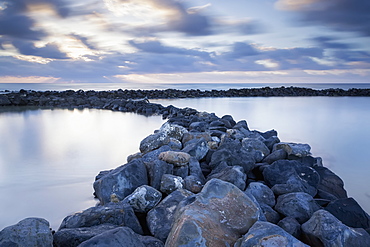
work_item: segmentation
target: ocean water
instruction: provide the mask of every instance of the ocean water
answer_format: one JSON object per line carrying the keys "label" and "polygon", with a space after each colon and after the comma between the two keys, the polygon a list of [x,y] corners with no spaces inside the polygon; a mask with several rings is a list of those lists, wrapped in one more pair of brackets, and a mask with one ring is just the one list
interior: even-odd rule
{"label": "ocean water", "polygon": [[[126,157],[138,151],[139,144],[142,139],[160,127],[165,122],[158,116],[146,117],[130,113],[115,112],[104,110],[48,110],[1,107],[0,112],[0,194],[2,200],[0,207],[0,230],[6,226],[14,224],[26,217],[42,217],[50,221],[52,229],[57,229],[65,216],[95,205],[92,186],[95,176],[102,170],[112,169],[126,162]],[[307,143],[311,145],[313,155],[323,158],[324,165],[328,167],[342,178],[349,195],[355,198],[366,211],[370,213],[370,162],[367,156],[370,145],[370,98],[364,97],[272,97],[266,98],[210,98],[163,100],[150,100],[165,105],[171,104],[180,107],[191,107],[201,111],[215,112],[219,116],[227,114],[232,115],[235,120],[246,120],[250,128],[262,131],[273,129],[278,130],[280,141]],[[0,90],[18,90],[22,88],[35,90],[66,90],[65,85],[33,84],[28,88],[24,85],[18,84],[12,88],[0,84]],[[101,84],[97,84],[95,89],[84,84],[85,88],[78,86],[69,89],[98,90],[112,90],[121,88],[114,84],[107,88]],[[224,84],[220,87],[208,85],[198,85],[199,89],[230,89],[232,84]],[[320,88],[343,88],[360,87],[355,85],[333,84],[326,86],[321,83]],[[186,85],[179,85],[178,89],[186,89]],[[147,84],[149,90],[157,87]]]}

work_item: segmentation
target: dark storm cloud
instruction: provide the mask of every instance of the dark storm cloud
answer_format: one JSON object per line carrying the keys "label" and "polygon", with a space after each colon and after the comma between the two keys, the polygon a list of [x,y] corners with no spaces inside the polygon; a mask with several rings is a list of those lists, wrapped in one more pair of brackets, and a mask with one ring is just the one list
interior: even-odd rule
{"label": "dark storm cloud", "polygon": [[58,46],[54,44],[47,44],[46,46],[42,47],[35,47],[33,43],[28,41],[18,40],[12,42],[13,46],[17,48],[19,52],[23,55],[28,55],[37,56],[45,58],[58,59],[66,59],[67,55],[59,50]]}
{"label": "dark storm cloud", "polygon": [[[319,1],[311,1],[311,3],[304,3],[300,5],[294,2],[299,7],[297,8],[293,9],[301,14],[303,22],[307,24],[313,24],[324,25],[333,28],[334,30],[341,31],[356,32],[364,36],[370,36],[370,0],[321,0]],[[289,3],[285,4],[289,6]]]}

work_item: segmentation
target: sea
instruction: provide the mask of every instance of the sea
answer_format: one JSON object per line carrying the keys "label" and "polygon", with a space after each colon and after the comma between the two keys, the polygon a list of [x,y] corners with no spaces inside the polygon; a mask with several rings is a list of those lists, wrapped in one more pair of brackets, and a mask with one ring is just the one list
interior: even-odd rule
{"label": "sea", "polygon": [[[160,127],[165,121],[159,116],[146,117],[132,113],[125,113],[93,109],[74,110],[58,109],[41,109],[18,107],[0,107],[0,196],[2,200],[0,207],[0,230],[27,217],[42,217],[49,221],[53,229],[57,230],[65,216],[94,206],[97,202],[93,196],[92,184],[99,171],[112,169],[126,163],[127,156],[138,152],[140,141]],[[252,98],[217,98],[167,99],[149,100],[154,103],[194,108],[200,111],[214,112],[217,116],[232,115],[236,121],[246,120],[250,129],[265,131],[275,128],[281,141],[287,142],[308,143],[311,147],[312,156],[323,158],[323,164],[342,178],[349,196],[354,198],[369,214],[370,210],[370,161],[369,157],[370,139],[370,97],[254,97]],[[87,90],[146,89],[162,89],[173,88],[177,89],[226,90],[230,88],[244,88],[292,86],[308,87],[317,89],[334,88],[370,88],[370,84],[325,84],[321,83],[309,84],[234,84],[230,83],[218,84],[122,84],[114,83],[100,84],[96,83],[82,84],[50,84],[26,83],[0,84],[0,92],[17,91],[21,89],[37,91]]]}

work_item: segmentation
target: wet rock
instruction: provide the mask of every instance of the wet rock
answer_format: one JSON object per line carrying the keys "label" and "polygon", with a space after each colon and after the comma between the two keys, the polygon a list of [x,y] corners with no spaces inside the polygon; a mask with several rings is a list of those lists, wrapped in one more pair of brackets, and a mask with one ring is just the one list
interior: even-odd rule
{"label": "wet rock", "polygon": [[12,103],[8,98],[6,95],[1,95],[0,93],[0,106],[2,106],[11,105]]}
{"label": "wet rock", "polygon": [[159,154],[158,158],[168,163],[172,164],[176,166],[183,166],[188,164],[191,157],[188,153],[184,152],[171,151],[167,151]]}
{"label": "wet rock", "polygon": [[242,167],[238,166],[228,166],[220,171],[220,172],[208,176],[208,180],[215,178],[228,182],[233,184],[241,190],[244,190],[246,186],[246,181],[247,177]]}
{"label": "wet rock", "polygon": [[150,210],[158,204],[162,198],[162,193],[150,186],[146,185],[143,185],[135,189],[135,191],[124,199],[127,203],[131,205],[135,212],[144,213],[148,212]]}
{"label": "wet rock", "polygon": [[53,236],[54,240],[53,245],[54,243],[54,247],[76,247],[83,242],[95,236],[112,229],[117,228],[117,226],[115,225],[107,224],[103,224],[101,225],[94,226],[90,227],[74,228],[65,228],[55,232]]}
{"label": "wet rock", "polygon": [[370,217],[353,198],[343,198],[330,202],[325,209],[338,219],[344,224],[351,227],[358,228],[363,228],[365,229],[370,228]]}
{"label": "wet rock", "polygon": [[95,236],[84,242],[79,245],[79,247],[133,247],[131,246],[140,247],[145,247],[145,246],[140,239],[139,235],[137,234],[131,229],[127,227],[119,227],[105,232],[101,234]]}
{"label": "wet rock", "polygon": [[306,243],[312,246],[327,246],[331,247],[338,246],[348,246],[365,247],[370,246],[370,236],[365,230],[360,228],[356,229],[347,226],[342,223],[330,213],[325,210],[317,210],[307,222],[302,225],[303,238]]}
{"label": "wet rock", "polygon": [[164,174],[162,177],[160,188],[160,191],[166,194],[170,194],[175,191],[175,190],[184,188],[184,181],[182,177],[177,176],[169,174]]}
{"label": "wet rock", "polygon": [[295,218],[291,217],[285,217],[277,223],[277,225],[287,232],[293,236],[298,239],[300,239],[301,235],[301,226],[297,220]]}
{"label": "wet rock", "polygon": [[113,170],[98,180],[94,182],[93,186],[95,191],[95,194],[102,204],[105,204],[111,201],[112,194],[114,194],[119,200],[123,199],[134,191],[139,186],[148,184],[147,171],[145,166],[141,159],[136,159]]}
{"label": "wet rock", "polygon": [[273,148],[273,151],[280,149],[284,149],[287,153],[289,155],[291,155],[299,157],[304,157],[310,155],[311,153],[310,154],[311,147],[307,144],[295,143],[291,143],[282,142],[275,144]]}
{"label": "wet rock", "polygon": [[131,206],[125,202],[112,202],[102,206],[97,206],[89,208],[81,212],[76,213],[68,216],[64,218],[59,229],[60,230],[66,228],[73,228],[90,227],[99,225],[104,224],[110,224],[118,226],[125,226],[129,227],[139,234],[143,234],[143,231],[139,222]]}
{"label": "wet rock", "polygon": [[275,206],[275,210],[285,216],[293,217],[301,224],[307,221],[312,215],[316,211],[320,209],[320,208],[311,195],[301,192],[291,193],[282,195],[277,198],[277,202]]}
{"label": "wet rock", "polygon": [[309,247],[309,246],[300,241],[288,233],[278,226],[268,222],[257,221],[249,230],[248,233],[238,240],[234,246],[235,247],[263,246],[270,247],[276,246],[283,247]]}
{"label": "wet rock", "polygon": [[246,138],[242,140],[242,147],[248,151],[248,152],[257,151],[261,152],[263,154],[263,158],[264,157],[270,154],[270,151],[266,145],[261,140],[252,138]]}
{"label": "wet rock", "polygon": [[169,233],[171,229],[171,226],[174,220],[174,215],[177,207],[180,202],[184,199],[192,195],[193,195],[190,191],[179,189],[170,194],[158,204],[158,205],[148,212],[147,217],[147,224],[151,233],[155,237],[159,239],[164,242],[165,242]]}
{"label": "wet rock", "polygon": [[271,189],[269,187],[262,183],[258,182],[253,182],[249,184],[246,190],[246,192],[248,192],[250,193],[255,197],[259,204],[265,204],[271,207],[275,206],[276,201],[275,200],[275,196]]}
{"label": "wet rock", "polygon": [[322,191],[329,193],[337,198],[347,198],[347,193],[345,189],[344,188],[344,184],[342,179],[327,168],[325,167],[318,166],[314,166],[313,169],[317,170],[316,171],[320,176],[320,181],[317,188]]}
{"label": "wet rock", "polygon": [[27,218],[22,220],[15,225],[9,226],[0,231],[0,246],[8,247],[16,246],[39,247],[53,247],[53,238],[52,233],[50,229],[49,222],[44,219],[40,218]]}
{"label": "wet rock", "polygon": [[208,181],[201,192],[187,200],[185,200],[181,208],[177,209],[176,218],[166,242],[166,246],[194,246],[198,245],[203,246],[207,244],[209,246],[232,246],[241,235],[245,233],[257,220],[260,213],[258,207],[251,199],[235,186],[230,183],[217,179],[213,179]]}

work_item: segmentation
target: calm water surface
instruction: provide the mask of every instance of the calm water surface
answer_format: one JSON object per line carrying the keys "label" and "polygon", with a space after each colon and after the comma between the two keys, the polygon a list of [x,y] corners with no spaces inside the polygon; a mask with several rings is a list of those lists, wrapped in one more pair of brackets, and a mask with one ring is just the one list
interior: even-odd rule
{"label": "calm water surface", "polygon": [[92,196],[93,190],[92,185],[94,178],[100,171],[114,168],[125,163],[128,155],[138,152],[139,143],[145,137],[161,126],[164,121],[159,117],[146,117],[134,114],[99,110],[27,110],[29,111],[6,112],[0,112],[0,230],[6,226],[14,224],[25,217],[43,217],[49,221],[53,229],[57,229],[63,218],[69,214],[94,206],[96,202]]}
{"label": "calm water surface", "polygon": [[[148,117],[132,114],[100,110],[29,110],[24,111],[0,112],[0,196],[2,200],[0,207],[0,228],[16,223],[23,218],[32,216],[43,217],[49,221],[53,229],[57,229],[63,218],[68,214],[88,208],[96,203],[92,196],[92,184],[95,176],[99,171],[114,168],[125,163],[127,156],[138,151],[139,144],[142,139],[160,127],[164,121],[159,117]],[[307,143],[311,145],[313,155],[322,157],[325,165],[331,169],[343,179],[349,195],[355,198],[367,212],[370,212],[370,173],[368,155],[370,144],[370,98],[358,97],[277,97],[273,98],[217,98],[162,100],[151,101],[165,105],[172,104],[179,107],[191,107],[203,111],[214,112],[219,116],[230,114],[237,120],[246,119],[250,128],[262,131],[276,129],[282,141]]]}

